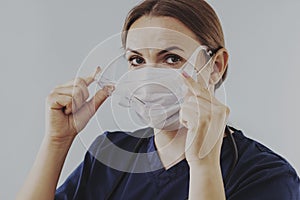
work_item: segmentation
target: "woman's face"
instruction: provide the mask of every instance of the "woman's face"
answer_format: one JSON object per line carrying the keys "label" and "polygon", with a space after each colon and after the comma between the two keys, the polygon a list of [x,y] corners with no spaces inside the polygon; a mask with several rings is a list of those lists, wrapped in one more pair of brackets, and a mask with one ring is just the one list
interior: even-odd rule
{"label": "woman's face", "polygon": [[126,43],[126,55],[130,68],[142,67],[144,65],[158,64],[161,66],[176,68],[180,68],[192,54],[200,44],[197,40],[197,38],[195,34],[177,19],[169,17],[154,17],[144,16],[135,21],[128,32]]}

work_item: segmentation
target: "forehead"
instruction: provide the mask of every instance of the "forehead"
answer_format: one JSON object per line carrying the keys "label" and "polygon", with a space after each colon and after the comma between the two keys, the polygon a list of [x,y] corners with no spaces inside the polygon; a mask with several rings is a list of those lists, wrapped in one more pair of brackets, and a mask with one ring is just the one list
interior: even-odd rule
{"label": "forehead", "polygon": [[167,48],[171,46],[177,46],[184,49],[194,49],[201,44],[197,40],[197,38],[195,34],[183,24],[179,20],[169,17],[155,17],[143,16],[135,22],[133,24],[129,30],[127,36],[126,44],[126,48],[134,49],[155,48],[159,49],[163,49]]}

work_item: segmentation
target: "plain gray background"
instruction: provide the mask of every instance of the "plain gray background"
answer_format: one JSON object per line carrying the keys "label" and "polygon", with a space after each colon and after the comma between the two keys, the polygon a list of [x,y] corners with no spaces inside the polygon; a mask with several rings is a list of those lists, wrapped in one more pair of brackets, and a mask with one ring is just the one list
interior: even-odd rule
{"label": "plain gray background", "polygon": [[[1,106],[0,118],[1,122],[0,159],[0,199],[13,199],[25,178],[34,160],[44,133],[44,106],[45,98],[52,88],[73,78],[85,57],[96,45],[110,36],[120,32],[123,21],[129,9],[138,2],[137,0],[83,1],[42,1],[32,0],[24,1],[18,0],[14,1],[0,0],[0,16],[1,32],[0,43],[0,70]],[[228,105],[231,109],[230,123],[238,128],[242,129],[247,136],[258,140],[283,156],[299,171],[300,167],[299,153],[300,95],[299,90],[300,80],[298,76],[300,72],[299,60],[300,48],[300,1],[296,0],[283,1],[265,0],[244,1],[230,0],[223,1],[211,0],[211,3],[216,10],[223,24],[227,45],[230,55],[229,75],[225,85]],[[86,150],[85,142],[78,138],[71,149],[62,173],[60,184],[82,159]],[[115,125],[105,118],[109,109],[102,108],[97,114],[103,129],[113,129]],[[91,138],[101,133],[94,118],[82,134],[92,134]]]}

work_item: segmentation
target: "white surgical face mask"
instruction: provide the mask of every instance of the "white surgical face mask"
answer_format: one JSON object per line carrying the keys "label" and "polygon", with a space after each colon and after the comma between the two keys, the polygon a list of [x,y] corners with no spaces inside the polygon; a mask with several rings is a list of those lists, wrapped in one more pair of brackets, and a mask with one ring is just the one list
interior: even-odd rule
{"label": "white surgical face mask", "polygon": [[113,96],[117,98],[121,106],[133,109],[140,120],[146,126],[158,129],[171,131],[173,130],[177,130],[182,127],[179,121],[179,116],[180,106],[183,101],[188,89],[181,74],[184,71],[196,80],[200,70],[206,67],[195,68],[195,63],[200,52],[203,51],[207,56],[202,58],[205,59],[205,64],[209,63],[209,56],[206,50],[203,46],[200,46],[193,54],[183,67],[179,69],[167,68],[158,65],[154,66],[154,65],[149,66],[145,65],[143,67],[129,71],[123,75],[115,85],[115,89]]}
{"label": "white surgical face mask", "polygon": [[187,90],[186,86],[185,86],[180,73],[178,70],[148,66],[128,72],[116,85],[116,89],[112,95],[118,95],[120,100],[119,104],[125,107],[129,107],[134,110],[142,122],[147,126],[159,129],[176,130],[180,127],[179,120],[179,115],[180,105]]}

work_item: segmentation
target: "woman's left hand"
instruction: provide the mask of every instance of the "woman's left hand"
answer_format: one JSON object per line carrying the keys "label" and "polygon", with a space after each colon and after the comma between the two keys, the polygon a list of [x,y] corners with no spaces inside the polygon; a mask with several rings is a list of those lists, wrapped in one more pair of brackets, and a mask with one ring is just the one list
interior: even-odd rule
{"label": "woman's left hand", "polygon": [[200,164],[206,163],[211,164],[219,164],[220,160],[220,153],[224,135],[224,131],[229,113],[229,108],[217,100],[214,96],[214,94],[206,88],[206,84],[203,78],[199,74],[198,83],[186,74],[183,74],[185,82],[189,90],[186,96],[180,111],[180,121],[188,130],[186,139],[185,150],[185,155],[186,159],[189,164],[193,163]]}

